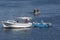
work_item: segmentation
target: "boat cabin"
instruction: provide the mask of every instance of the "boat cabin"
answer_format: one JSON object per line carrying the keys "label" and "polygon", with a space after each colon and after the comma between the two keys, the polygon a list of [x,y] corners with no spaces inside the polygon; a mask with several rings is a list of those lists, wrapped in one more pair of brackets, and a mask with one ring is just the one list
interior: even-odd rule
{"label": "boat cabin", "polygon": [[19,21],[18,19],[17,22],[25,23],[29,23],[32,18],[30,17],[18,17]]}

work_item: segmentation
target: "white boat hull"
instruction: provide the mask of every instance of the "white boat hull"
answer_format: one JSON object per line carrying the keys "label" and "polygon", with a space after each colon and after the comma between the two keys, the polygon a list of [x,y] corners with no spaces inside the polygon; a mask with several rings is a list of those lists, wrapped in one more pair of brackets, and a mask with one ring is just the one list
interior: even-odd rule
{"label": "white boat hull", "polygon": [[[12,28],[16,29],[25,28],[30,28],[32,25],[32,23],[13,23],[15,24],[7,23],[3,23],[3,27],[7,29],[11,29]],[[12,24],[10,25],[5,25],[7,24]]]}

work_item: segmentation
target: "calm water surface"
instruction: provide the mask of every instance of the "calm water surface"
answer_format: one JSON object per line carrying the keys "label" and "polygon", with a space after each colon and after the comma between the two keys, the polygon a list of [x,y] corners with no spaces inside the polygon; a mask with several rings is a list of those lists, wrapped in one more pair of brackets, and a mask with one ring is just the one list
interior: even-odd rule
{"label": "calm water surface", "polygon": [[[60,0],[25,0],[27,1],[23,0],[0,0],[0,40],[60,40]],[[33,10],[34,8],[38,8],[40,11],[40,15],[38,17],[37,21],[40,22],[40,19],[44,19],[44,21],[49,22],[50,22],[54,25],[50,28],[28,28],[16,30],[11,29],[13,30],[5,30],[4,32],[3,27],[1,21],[11,19],[15,19],[15,17],[24,16],[28,16],[33,18],[32,22],[33,21],[36,21],[34,20],[35,18],[33,14]]]}

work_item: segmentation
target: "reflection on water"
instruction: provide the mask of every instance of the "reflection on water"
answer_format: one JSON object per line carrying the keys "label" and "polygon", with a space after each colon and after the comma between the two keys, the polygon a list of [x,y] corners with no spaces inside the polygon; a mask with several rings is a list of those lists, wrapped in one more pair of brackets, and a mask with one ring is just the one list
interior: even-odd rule
{"label": "reflection on water", "polygon": [[4,40],[21,40],[28,39],[26,40],[30,39],[28,38],[32,36],[29,35],[31,35],[31,31],[30,28],[25,28],[23,29],[7,29],[3,31],[3,33],[2,37],[4,37]]}
{"label": "reflection on water", "polygon": [[19,29],[2,29],[5,31],[19,31],[30,30],[32,28],[23,28]]}
{"label": "reflection on water", "polygon": [[[4,30],[3,28],[3,30],[0,34],[3,34],[1,35],[0,36],[2,36],[1,39],[6,40],[47,40],[51,39],[52,40],[52,39],[55,40],[55,36],[58,37],[56,36],[60,34],[55,33],[55,31],[58,32],[60,31],[55,30],[57,29],[52,27],[50,28],[41,28],[35,27],[37,28],[30,28],[18,29],[8,29]],[[56,39],[57,39],[57,38],[56,37]]]}

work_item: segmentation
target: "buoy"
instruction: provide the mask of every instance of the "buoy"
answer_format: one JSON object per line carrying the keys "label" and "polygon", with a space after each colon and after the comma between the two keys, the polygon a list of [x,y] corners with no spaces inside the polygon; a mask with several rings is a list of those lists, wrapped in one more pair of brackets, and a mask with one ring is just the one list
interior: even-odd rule
{"label": "buoy", "polygon": [[39,14],[39,10],[35,8],[34,11],[34,16],[38,16]]}

